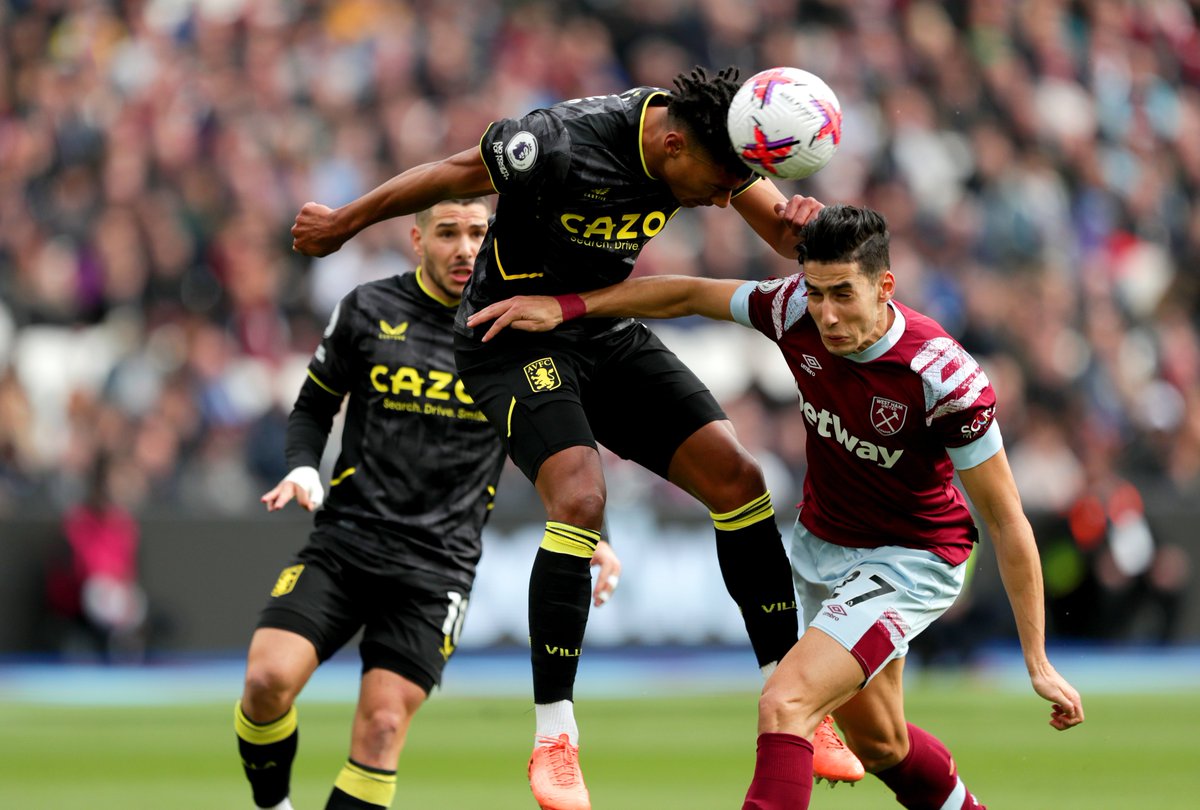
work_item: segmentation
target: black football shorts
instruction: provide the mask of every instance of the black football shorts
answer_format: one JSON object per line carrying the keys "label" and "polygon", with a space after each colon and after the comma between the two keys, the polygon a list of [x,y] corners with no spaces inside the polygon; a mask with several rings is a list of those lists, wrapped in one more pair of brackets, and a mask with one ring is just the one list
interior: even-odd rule
{"label": "black football shorts", "polygon": [[484,344],[456,334],[456,366],[467,390],[499,434],[509,455],[530,481],[535,481],[540,465],[550,456],[569,447],[601,445],[665,478],[676,450],[693,433],[708,423],[728,418],[707,388],[644,324],[632,322],[588,339],[564,338],[554,333],[512,333],[504,339]]}
{"label": "black football shorts", "polygon": [[314,644],[320,661],[325,662],[362,628],[360,647],[363,672],[377,667],[395,672],[429,692],[440,681],[445,664],[456,647],[468,606],[469,592],[460,582],[431,575],[430,571],[392,567],[382,570],[354,549],[370,545],[369,531],[355,532],[343,526],[317,526],[308,543],[281,572],[260,615],[258,627],[284,629],[303,636]]}

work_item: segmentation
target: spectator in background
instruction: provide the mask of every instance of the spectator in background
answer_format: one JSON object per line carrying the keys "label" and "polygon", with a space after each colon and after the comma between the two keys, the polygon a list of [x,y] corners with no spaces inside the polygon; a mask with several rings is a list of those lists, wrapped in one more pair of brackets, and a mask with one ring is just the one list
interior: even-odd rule
{"label": "spectator in background", "polygon": [[60,616],[73,621],[106,662],[139,663],[145,653],[148,609],[146,596],[140,584],[138,567],[139,527],[132,515],[112,499],[110,489],[110,465],[105,455],[99,455],[92,466],[84,499],[68,510],[63,519],[62,527],[69,552],[67,559],[51,570],[48,588],[52,610]]}
{"label": "spectator in background", "polygon": [[1160,542],[1146,513],[1143,498],[1137,487],[1114,471],[1112,449],[1097,443],[1088,450],[1087,481],[1066,512],[1068,529],[1080,560],[1072,587],[1052,600],[1052,616],[1073,634],[1094,639],[1123,639],[1164,644],[1175,640],[1190,574],[1190,563],[1181,548]]}

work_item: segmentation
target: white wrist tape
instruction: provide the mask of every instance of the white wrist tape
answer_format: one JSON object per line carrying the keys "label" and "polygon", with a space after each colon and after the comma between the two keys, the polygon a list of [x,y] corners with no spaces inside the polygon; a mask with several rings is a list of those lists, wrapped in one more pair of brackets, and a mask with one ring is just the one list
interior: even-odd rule
{"label": "white wrist tape", "polygon": [[283,480],[294,483],[305,491],[312,504],[313,510],[318,509],[322,506],[325,495],[318,470],[310,466],[303,466],[291,470]]}

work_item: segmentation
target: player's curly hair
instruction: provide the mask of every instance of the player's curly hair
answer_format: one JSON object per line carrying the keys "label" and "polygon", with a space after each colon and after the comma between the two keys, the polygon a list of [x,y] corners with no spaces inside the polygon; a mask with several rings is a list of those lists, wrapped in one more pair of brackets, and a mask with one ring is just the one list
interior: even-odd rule
{"label": "player's curly hair", "polygon": [[739,88],[739,69],[734,66],[725,67],[711,78],[703,67],[697,66],[689,73],[679,74],[674,80],[677,91],[670,96],[667,109],[669,117],[683,125],[720,167],[737,176],[748,177],[752,172],[740,159],[734,149],[727,130],[727,116],[731,100]]}
{"label": "player's curly hair", "polygon": [[863,273],[873,280],[890,267],[889,247],[890,235],[884,217],[875,210],[847,205],[832,205],[822,209],[817,216],[804,227],[800,262],[811,261],[826,263],[858,263]]}

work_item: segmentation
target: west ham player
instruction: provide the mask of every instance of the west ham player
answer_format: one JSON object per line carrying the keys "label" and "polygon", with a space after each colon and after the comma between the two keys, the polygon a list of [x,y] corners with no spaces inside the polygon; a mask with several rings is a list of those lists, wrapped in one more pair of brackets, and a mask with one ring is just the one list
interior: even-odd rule
{"label": "west ham player", "polygon": [[[565,315],[676,317],[690,314],[735,321],[761,332],[779,346],[795,377],[807,430],[808,471],[791,550],[793,571],[807,630],[766,683],[761,697],[757,765],[743,808],[759,810],[801,810],[809,806],[813,775],[811,738],[820,720],[832,710],[853,752],[892,790],[903,807],[954,810],[983,807],[964,787],[951,754],[933,735],[905,721],[901,675],[909,642],[949,607],[960,590],[977,531],[962,494],[952,483],[956,471],[992,538],[1034,691],[1053,704],[1049,723],[1060,731],[1084,721],[1079,693],[1051,666],[1045,651],[1042,577],[1034,536],[1023,512],[995,418],[995,394],[983,370],[936,322],[893,300],[895,280],[889,268],[888,235],[883,217],[873,211],[846,206],[826,208],[807,198],[797,212],[804,221],[804,273],[760,283],[673,277],[647,277],[583,295],[583,304]],[[555,328],[565,316],[558,300],[537,296],[491,305],[471,317],[476,326],[495,318],[485,341],[507,326],[534,331]]]}
{"label": "west ham player", "polygon": [[[667,479],[706,504],[714,523],[718,558],[727,589],[740,609],[759,664],[767,675],[795,643],[798,627],[786,557],[760,467],[736,439],[733,428],[705,386],[640,323],[615,319],[574,322],[547,335],[512,335],[485,345],[465,316],[495,301],[522,293],[567,296],[627,279],[641,249],[682,206],[733,207],[779,254],[795,257],[797,197],[790,201],[768,180],[755,180],[731,147],[725,124],[729,102],[739,86],[733,68],[711,77],[698,69],[675,79],[676,92],[642,86],[617,95],[572,100],[490,125],[477,148],[408,170],[341,209],[306,203],[292,228],[295,250],[312,255],[328,255],[365,226],[451,196],[499,193],[496,216],[478,260],[457,323],[456,361],[468,389],[544,502],[548,520],[529,580],[529,616],[536,725],[530,776],[535,797],[545,810],[580,810],[591,806],[577,762],[578,731],[573,712],[573,688],[588,614],[588,561],[600,536],[606,493],[597,442]],[[817,770],[832,779],[861,779],[861,766],[824,725]],[[631,401],[637,403],[638,420],[626,419]]]}
{"label": "west ham player", "polygon": [[[481,552],[480,534],[492,504],[503,461],[501,444],[463,388],[454,368],[452,326],[457,305],[487,227],[490,210],[485,199],[446,201],[418,214],[411,235],[421,265],[413,272],[359,286],[341,301],[316,352],[287,425],[287,459],[292,471],[261,499],[272,512],[294,500],[310,511],[320,507],[325,493],[316,469],[342,399],[349,394],[340,455],[324,508],[317,512],[311,539],[278,577],[250,644],[244,690],[234,716],[240,754],[258,807],[290,808],[288,780],[298,741],[296,698],[317,667],[362,628],[362,676],[349,756],[328,798],[327,810],[389,807],[395,791],[395,772],[409,722],[439,678],[458,641]],[[593,563],[602,566],[594,595],[599,605],[611,591],[620,565],[606,543],[599,543]]]}

